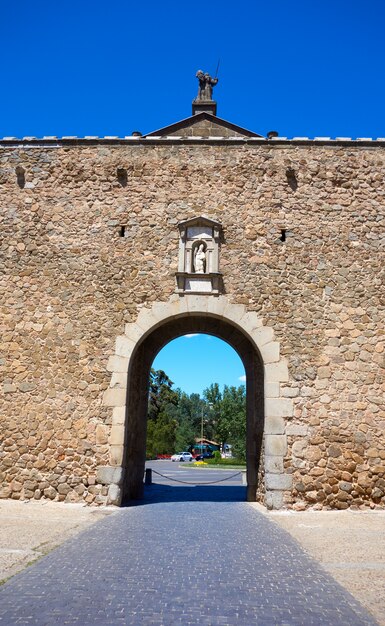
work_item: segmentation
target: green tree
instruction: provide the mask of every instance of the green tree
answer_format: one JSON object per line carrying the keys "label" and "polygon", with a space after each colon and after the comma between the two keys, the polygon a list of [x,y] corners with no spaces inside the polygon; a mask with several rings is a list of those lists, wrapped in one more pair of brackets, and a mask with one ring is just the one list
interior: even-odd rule
{"label": "green tree", "polygon": [[207,405],[203,408],[204,414],[204,423],[205,421],[204,429],[205,437],[211,440],[218,441],[218,427],[221,417],[221,409],[222,395],[220,391],[218,383],[213,383],[202,392]]}
{"label": "green tree", "polygon": [[178,393],[172,389],[173,383],[162,369],[155,371],[152,367],[150,372],[149,391],[148,416],[150,420],[156,421],[160,413],[164,411],[166,407],[170,404],[176,405],[178,402]]}
{"label": "green tree", "polygon": [[189,395],[180,390],[177,390],[179,398],[178,403],[174,408],[173,414],[178,424],[176,434],[176,449],[181,451],[187,449],[195,443],[195,438],[199,436],[201,420],[202,408],[205,409],[205,404],[198,394],[194,393]]}
{"label": "green tree", "polygon": [[218,425],[218,433],[221,443],[228,443],[232,445],[232,449],[233,455],[244,460],[246,459],[246,394],[245,387],[242,385],[238,387],[232,386],[224,386],[221,404],[221,413]]}
{"label": "green tree", "polygon": [[[220,391],[218,383],[214,383],[204,390],[203,394],[207,404],[207,411],[209,427],[205,427],[205,433],[207,437],[217,441],[222,445],[226,443],[232,444],[233,454],[239,458],[245,459],[246,453],[246,398],[245,387],[242,385],[238,387],[230,386],[224,386],[222,394]],[[208,437],[208,432],[210,432],[210,427],[212,436]]]}
{"label": "green tree", "polygon": [[178,394],[172,389],[173,383],[162,369],[157,371],[151,369],[150,376],[148,411],[147,438],[147,456],[155,456],[158,454],[168,454],[173,452],[175,448],[175,443],[177,426],[177,422],[173,416],[173,408],[178,402]]}

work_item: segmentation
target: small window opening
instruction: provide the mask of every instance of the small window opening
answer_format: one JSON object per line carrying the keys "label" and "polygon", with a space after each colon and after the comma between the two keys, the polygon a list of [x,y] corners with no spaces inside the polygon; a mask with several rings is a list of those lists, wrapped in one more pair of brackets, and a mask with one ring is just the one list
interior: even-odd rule
{"label": "small window opening", "polygon": [[121,224],[119,231],[119,236],[121,237],[125,237],[126,235],[126,226],[122,225]]}
{"label": "small window opening", "polygon": [[281,232],[281,236],[279,238],[281,242],[285,242],[286,240],[286,229],[282,229]]}
{"label": "small window opening", "polygon": [[17,166],[15,172],[16,170],[17,183],[18,185],[22,190],[25,186],[25,171],[21,166]]}
{"label": "small window opening", "polygon": [[126,187],[127,185],[128,178],[127,175],[127,170],[123,168],[118,168],[117,171],[117,178],[119,183],[122,187]]}
{"label": "small window opening", "polygon": [[288,168],[286,171],[287,182],[293,191],[297,191],[296,190],[298,186],[298,183],[295,171],[293,168]]}

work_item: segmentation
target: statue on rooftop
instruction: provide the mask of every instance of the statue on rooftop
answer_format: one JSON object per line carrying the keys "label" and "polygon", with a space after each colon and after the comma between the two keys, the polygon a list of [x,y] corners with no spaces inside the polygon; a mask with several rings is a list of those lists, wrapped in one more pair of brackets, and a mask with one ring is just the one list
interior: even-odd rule
{"label": "statue on rooftop", "polygon": [[213,88],[218,82],[218,78],[212,78],[209,73],[205,73],[201,70],[197,71],[196,76],[199,82],[198,93],[196,100],[211,101],[212,99],[212,94]]}

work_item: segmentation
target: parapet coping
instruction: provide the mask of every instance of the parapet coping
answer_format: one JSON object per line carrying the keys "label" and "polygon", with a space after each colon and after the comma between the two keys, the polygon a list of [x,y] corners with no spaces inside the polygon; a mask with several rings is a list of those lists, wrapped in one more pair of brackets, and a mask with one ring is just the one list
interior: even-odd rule
{"label": "parapet coping", "polygon": [[34,147],[49,146],[54,147],[102,144],[109,145],[160,144],[218,144],[295,145],[353,145],[357,146],[368,145],[372,146],[379,145],[385,145],[385,137],[374,138],[364,137],[355,138],[345,137],[316,137],[312,138],[304,137],[295,137],[291,138],[283,137],[264,138],[260,137],[243,137],[237,136],[231,137],[211,136],[207,137],[199,136],[153,136],[149,137],[133,135],[124,137],[112,136],[106,136],[102,137],[94,136],[79,137],[75,136],[44,136],[40,138],[29,136],[21,138],[13,137],[6,137],[0,138],[0,146]]}

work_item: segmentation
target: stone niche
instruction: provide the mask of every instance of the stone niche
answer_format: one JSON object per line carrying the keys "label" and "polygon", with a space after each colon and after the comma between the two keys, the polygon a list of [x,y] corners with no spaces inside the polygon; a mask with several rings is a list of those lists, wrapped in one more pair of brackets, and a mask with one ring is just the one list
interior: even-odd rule
{"label": "stone niche", "polygon": [[177,293],[205,294],[218,295],[222,292],[222,277],[219,271],[219,248],[222,231],[222,227],[220,223],[206,217],[197,217],[179,222],[178,226],[180,233],[178,269],[176,274],[177,284]]}

